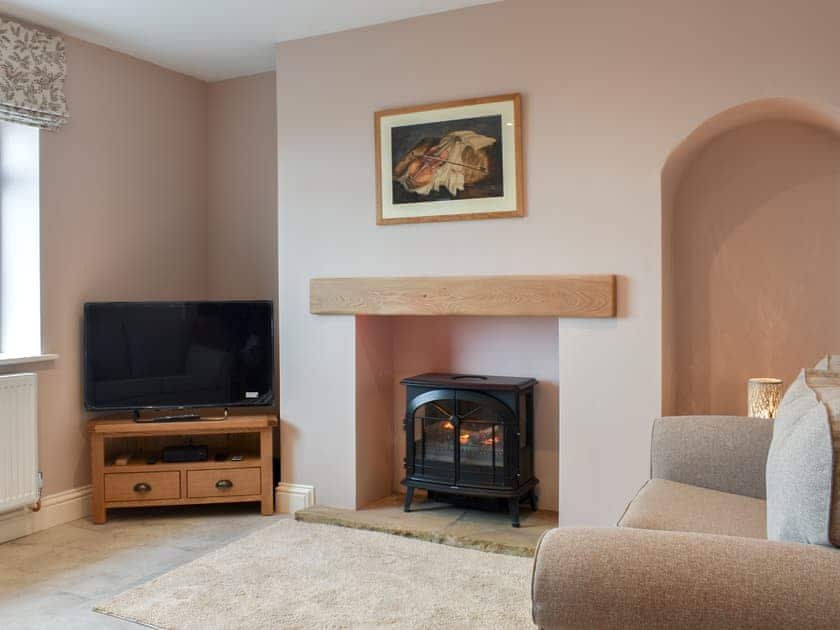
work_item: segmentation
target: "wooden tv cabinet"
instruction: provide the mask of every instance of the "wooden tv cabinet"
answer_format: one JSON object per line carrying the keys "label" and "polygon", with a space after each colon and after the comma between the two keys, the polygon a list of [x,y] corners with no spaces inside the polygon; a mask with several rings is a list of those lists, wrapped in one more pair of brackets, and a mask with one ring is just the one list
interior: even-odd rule
{"label": "wooden tv cabinet", "polygon": [[[274,514],[272,433],[278,418],[267,415],[244,416],[231,416],[224,420],[203,420],[184,422],[138,423],[130,419],[94,419],[88,425],[91,441],[91,460],[93,495],[93,521],[98,524],[105,523],[107,509],[117,508],[239,502],[260,502],[262,514]],[[149,457],[158,453],[162,444],[193,438],[197,441],[203,438],[216,440],[216,446],[211,446],[208,461],[179,463],[148,463]],[[136,445],[128,450],[131,456],[127,464],[117,465],[115,455],[121,447],[109,448],[105,440],[121,440],[120,444],[130,443]],[[225,442],[233,436],[244,438],[248,434],[258,434],[252,447],[233,443],[229,449]],[[222,450],[230,453],[225,461],[214,461],[215,453]],[[244,454],[243,461],[231,462],[231,455]]]}

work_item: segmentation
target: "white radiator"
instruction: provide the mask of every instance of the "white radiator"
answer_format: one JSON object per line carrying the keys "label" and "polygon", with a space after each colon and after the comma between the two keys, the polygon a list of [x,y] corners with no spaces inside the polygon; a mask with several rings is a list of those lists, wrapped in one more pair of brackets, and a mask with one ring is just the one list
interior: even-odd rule
{"label": "white radiator", "polygon": [[27,373],[4,376],[0,376],[0,513],[34,503],[38,500],[41,486],[38,463],[37,412],[37,378],[35,374]]}

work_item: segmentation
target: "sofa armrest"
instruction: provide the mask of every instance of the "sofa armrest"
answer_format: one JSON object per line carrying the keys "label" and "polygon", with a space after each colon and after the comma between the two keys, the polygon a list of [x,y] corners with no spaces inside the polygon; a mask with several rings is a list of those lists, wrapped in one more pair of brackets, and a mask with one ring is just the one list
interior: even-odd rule
{"label": "sofa armrest", "polygon": [[544,629],[617,629],[630,630],[735,628],[744,629],[788,628],[840,628],[840,552],[826,547],[727,536],[618,528],[572,528],[549,530],[543,537],[536,552],[532,582],[532,611],[535,624]]}
{"label": "sofa armrest", "polygon": [[677,416],[659,418],[654,422],[651,449],[651,478],[658,478],[761,499],[766,498],[765,472],[767,456],[772,435],[773,421],[768,419],[734,416]]}

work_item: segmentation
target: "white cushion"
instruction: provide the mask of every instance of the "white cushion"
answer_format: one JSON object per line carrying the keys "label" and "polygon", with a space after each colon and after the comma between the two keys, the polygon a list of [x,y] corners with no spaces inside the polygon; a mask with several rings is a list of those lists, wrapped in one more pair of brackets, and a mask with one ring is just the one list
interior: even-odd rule
{"label": "white cushion", "polygon": [[834,484],[835,472],[835,443],[840,442],[837,417],[840,413],[840,373],[805,368],[791,385],[782,400],[776,416],[766,470],[767,492],[767,537],[771,540],[840,546],[840,519],[836,518],[832,529],[832,503],[836,504],[840,517],[840,484]]}
{"label": "white cushion", "polygon": [[819,360],[813,369],[835,372],[840,372],[840,355],[836,354],[827,354]]}

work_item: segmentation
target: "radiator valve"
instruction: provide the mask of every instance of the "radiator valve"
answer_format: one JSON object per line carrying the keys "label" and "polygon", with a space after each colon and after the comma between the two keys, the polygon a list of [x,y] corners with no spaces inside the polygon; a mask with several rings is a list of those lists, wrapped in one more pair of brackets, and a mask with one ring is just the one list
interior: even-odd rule
{"label": "radiator valve", "polygon": [[37,474],[36,486],[37,490],[37,500],[34,505],[30,507],[31,512],[36,512],[40,511],[41,507],[41,499],[43,491],[43,474],[40,470]]}

